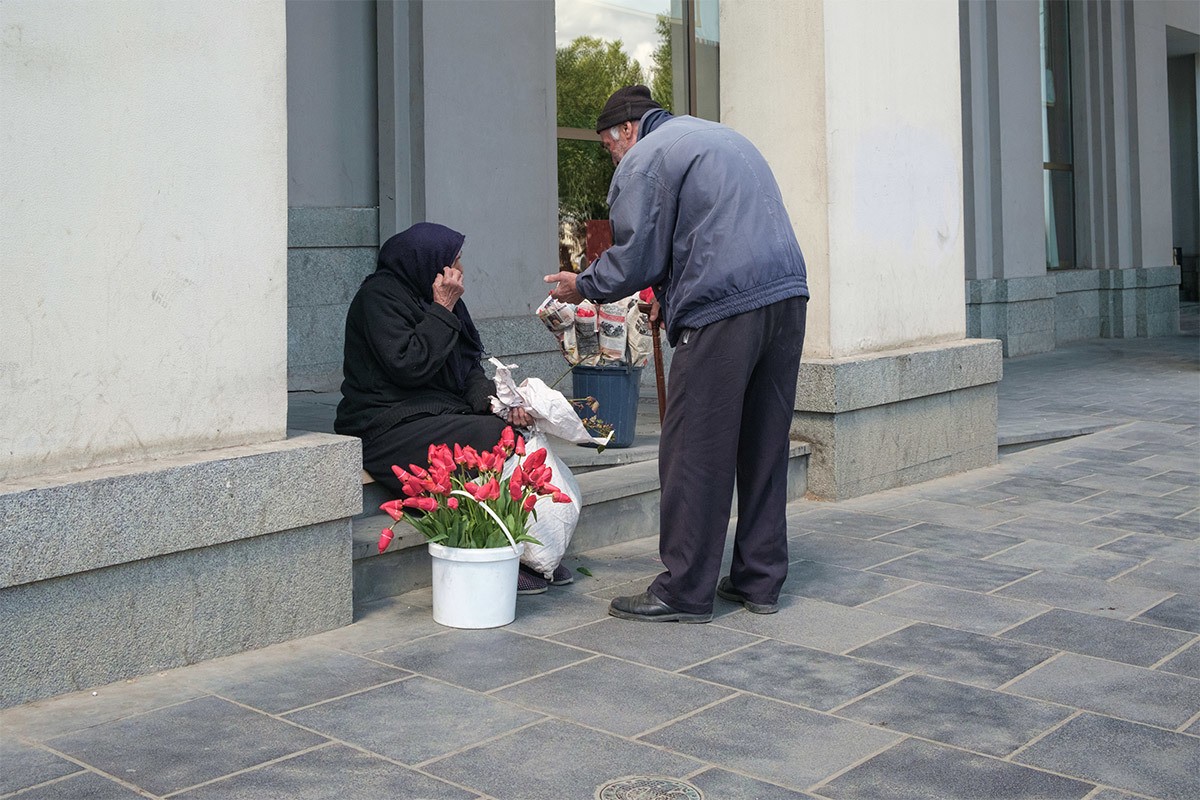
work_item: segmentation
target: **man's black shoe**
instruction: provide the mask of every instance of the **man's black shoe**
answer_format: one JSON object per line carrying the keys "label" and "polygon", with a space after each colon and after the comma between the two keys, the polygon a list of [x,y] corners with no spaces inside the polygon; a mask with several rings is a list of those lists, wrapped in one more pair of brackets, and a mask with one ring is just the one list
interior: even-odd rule
{"label": "man's black shoe", "polygon": [[724,599],[734,602],[741,603],[749,612],[757,614],[775,614],[778,610],[778,603],[763,604],[751,602],[739,591],[733,587],[730,577],[722,577],[719,582],[716,589],[717,595]]}
{"label": "man's black shoe", "polygon": [[639,595],[616,597],[610,602],[609,614],[617,618],[652,622],[666,622],[673,621],[685,623],[706,623],[712,620],[712,612],[699,614],[680,611],[671,607],[647,590]]}

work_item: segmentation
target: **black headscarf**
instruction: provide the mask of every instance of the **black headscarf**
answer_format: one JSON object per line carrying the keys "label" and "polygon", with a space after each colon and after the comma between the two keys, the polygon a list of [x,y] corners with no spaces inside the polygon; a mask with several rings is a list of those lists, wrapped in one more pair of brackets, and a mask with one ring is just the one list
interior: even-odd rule
{"label": "black headscarf", "polygon": [[[465,236],[447,227],[435,223],[421,222],[389,238],[380,249],[376,273],[387,271],[396,276],[415,297],[423,309],[428,309],[433,303],[433,285],[436,277],[448,266],[453,264],[465,241]],[[461,324],[460,339],[447,361],[447,366],[456,380],[460,389],[465,389],[467,375],[483,354],[482,341],[464,302],[460,299],[452,309]]]}

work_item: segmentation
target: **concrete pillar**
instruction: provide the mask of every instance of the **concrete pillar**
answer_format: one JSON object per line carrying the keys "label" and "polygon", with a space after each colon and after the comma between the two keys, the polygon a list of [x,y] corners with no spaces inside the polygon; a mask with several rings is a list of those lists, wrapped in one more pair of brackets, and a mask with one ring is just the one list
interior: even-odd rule
{"label": "concrete pillar", "polygon": [[777,175],[808,264],[813,295],[792,435],[814,444],[808,487],[818,496],[840,499],[995,462],[996,453],[995,385],[1000,373],[1000,343],[966,339],[962,286],[964,259],[961,102],[958,5],[954,2],[846,2],[765,3],[735,0],[722,4],[722,119],[758,143]]}
{"label": "concrete pillar", "polygon": [[15,645],[0,650],[0,707],[293,638],[350,622],[350,516],[361,501],[359,443],[341,436],[286,436],[287,172],[285,17],[283,4],[210,0],[174,3],[66,2],[4,2],[0,78],[0,406],[0,627]]}

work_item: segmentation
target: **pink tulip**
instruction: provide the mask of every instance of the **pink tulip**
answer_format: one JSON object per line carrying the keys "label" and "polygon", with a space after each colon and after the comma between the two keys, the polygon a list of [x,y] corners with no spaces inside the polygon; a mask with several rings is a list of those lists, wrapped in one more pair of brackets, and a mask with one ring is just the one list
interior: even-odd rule
{"label": "pink tulip", "polygon": [[381,553],[386,549],[393,539],[394,535],[391,528],[386,528],[382,530],[378,543],[378,549]]}

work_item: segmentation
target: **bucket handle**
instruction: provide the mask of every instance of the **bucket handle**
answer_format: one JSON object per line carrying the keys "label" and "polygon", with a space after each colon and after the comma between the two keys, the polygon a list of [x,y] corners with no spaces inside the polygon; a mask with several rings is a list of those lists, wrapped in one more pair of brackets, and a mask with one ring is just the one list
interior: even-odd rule
{"label": "bucket handle", "polygon": [[489,507],[467,492],[460,490],[453,490],[451,494],[467,498],[479,505],[482,509],[494,519],[508,540],[510,545],[515,553],[519,556],[521,555],[521,550],[507,527],[497,514]]}

